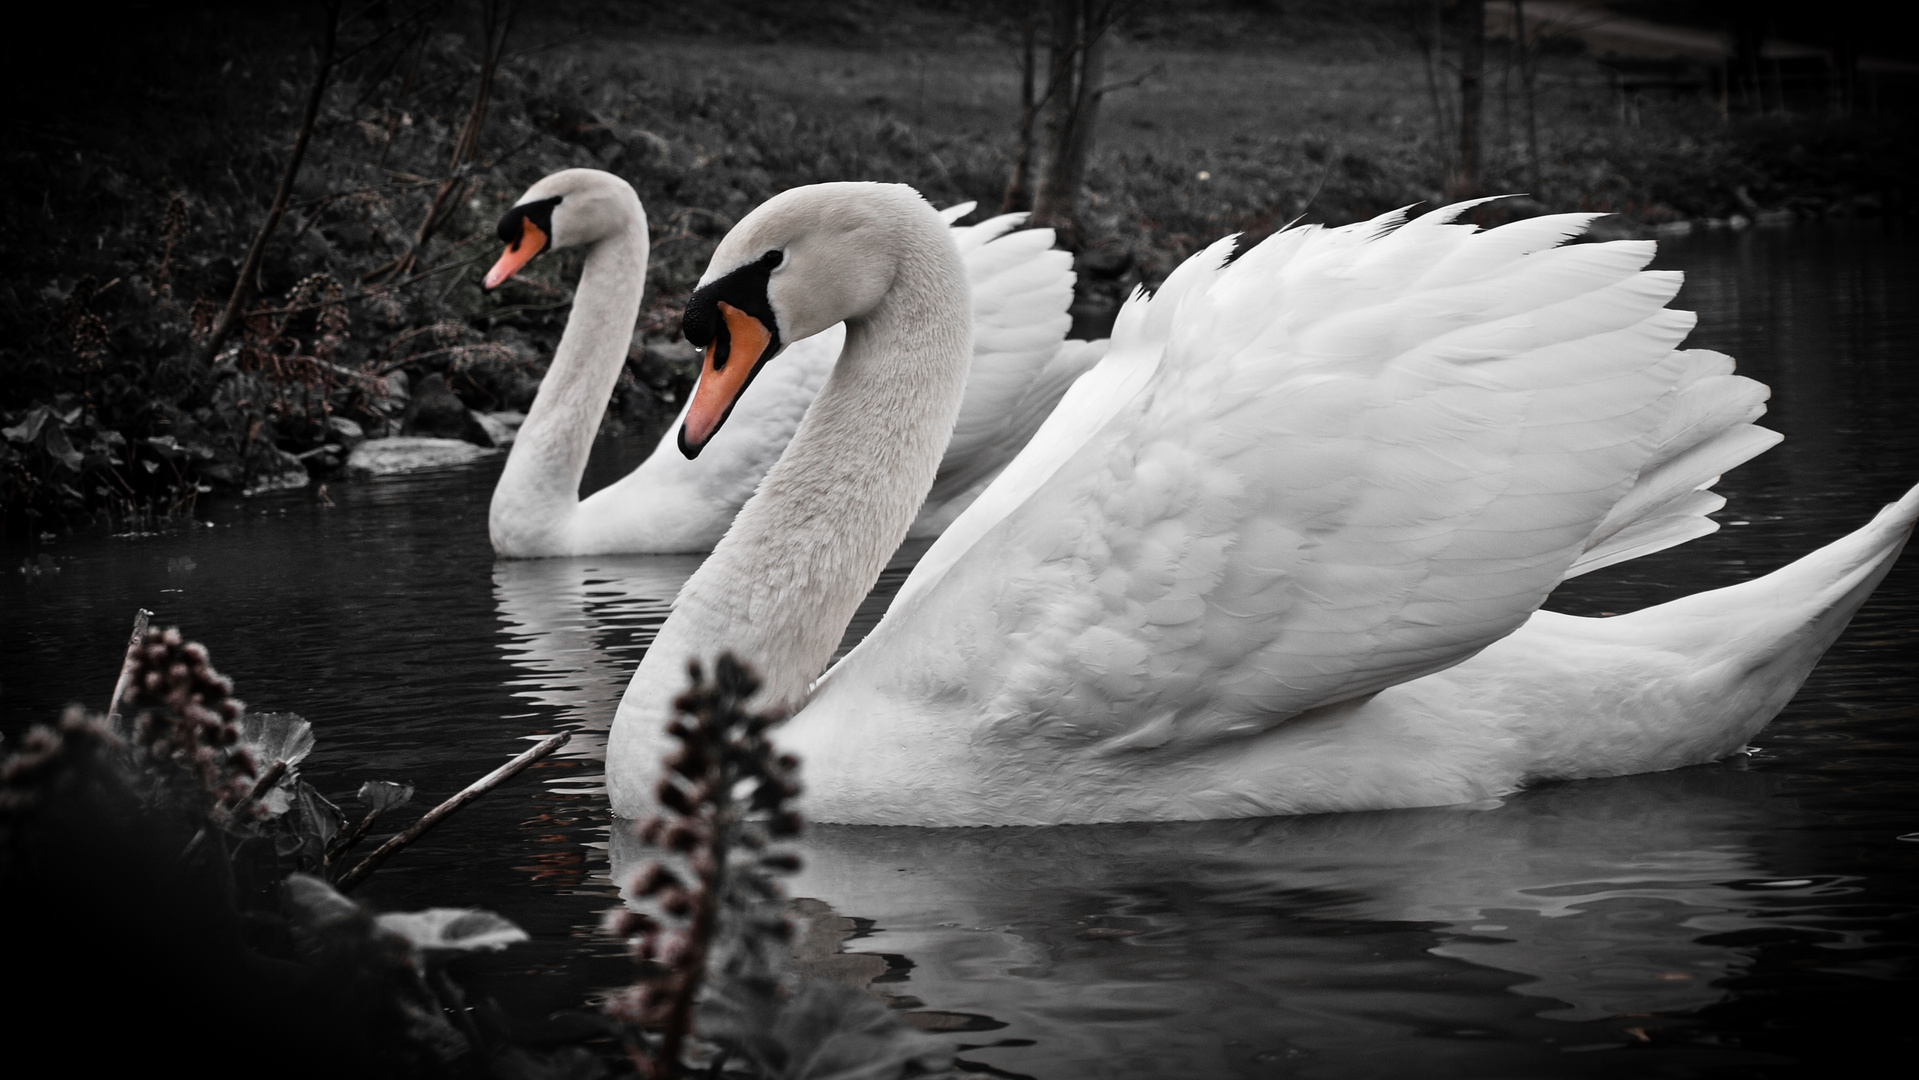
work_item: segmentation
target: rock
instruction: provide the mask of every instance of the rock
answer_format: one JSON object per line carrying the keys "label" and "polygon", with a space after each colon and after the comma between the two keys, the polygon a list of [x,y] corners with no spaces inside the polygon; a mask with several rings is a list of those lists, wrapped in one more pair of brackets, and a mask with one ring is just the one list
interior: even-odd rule
{"label": "rock", "polygon": [[336,442],[349,451],[367,439],[367,434],[360,424],[346,417],[334,415],[328,417],[325,426],[332,441]]}
{"label": "rock", "polygon": [[291,490],[305,487],[309,481],[309,475],[304,463],[297,457],[269,445],[255,445],[249,453],[248,484],[242,494],[248,496],[281,490]]}
{"label": "rock", "polygon": [[[503,448],[511,445],[517,432],[518,425],[524,418],[523,414],[512,412],[489,414],[473,411],[471,415],[474,422],[480,425],[488,440],[487,445],[498,448]],[[514,423],[510,424],[497,417],[508,416],[519,418]]]}
{"label": "rock", "polygon": [[683,340],[642,345],[629,351],[628,366],[637,381],[656,391],[668,391],[664,396],[668,402],[676,400],[697,378],[702,360],[701,351]]}
{"label": "rock", "polygon": [[347,467],[349,473],[360,476],[376,476],[469,464],[498,452],[460,439],[400,436],[365,441],[348,456]]}
{"label": "rock", "polygon": [[462,439],[488,448],[495,445],[485,427],[455,394],[448,387],[442,374],[434,373],[424,378],[414,392],[403,419],[402,431],[405,435]]}

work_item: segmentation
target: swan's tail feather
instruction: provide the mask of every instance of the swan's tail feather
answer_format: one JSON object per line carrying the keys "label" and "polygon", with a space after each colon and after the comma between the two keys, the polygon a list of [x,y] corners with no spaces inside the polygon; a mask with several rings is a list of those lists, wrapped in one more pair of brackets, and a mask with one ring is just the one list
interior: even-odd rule
{"label": "swan's tail feather", "polygon": [[1742,679],[1772,682],[1781,707],[1895,563],[1919,519],[1919,487],[1912,488],[1900,500],[1883,508],[1868,524],[1771,573],[1737,585],[1695,594],[1621,618],[1618,623],[1645,621],[1668,646],[1700,657],[1729,663]]}
{"label": "swan's tail feather", "polygon": [[1707,490],[1725,473],[1781,441],[1781,435],[1754,423],[1763,414],[1769,391],[1763,384],[1732,374],[1733,360],[1716,352],[1694,350],[1681,353],[1689,364],[1675,391],[1673,405],[1649,458],[1632,487],[1589,538],[1587,548],[1565,575],[1569,578],[1658,551],[1713,532],[1718,526],[1706,516],[1722,508],[1725,500]]}

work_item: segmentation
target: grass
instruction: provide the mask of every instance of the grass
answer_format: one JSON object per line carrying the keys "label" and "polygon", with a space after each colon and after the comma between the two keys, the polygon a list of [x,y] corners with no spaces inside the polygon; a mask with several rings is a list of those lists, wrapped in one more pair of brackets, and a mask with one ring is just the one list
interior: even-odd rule
{"label": "grass", "polygon": [[[49,53],[17,71],[14,147],[0,170],[0,234],[9,237],[0,290],[0,426],[16,430],[43,406],[61,434],[0,441],[0,520],[11,537],[106,512],[126,517],[190,507],[202,488],[247,487],[266,474],[337,469],[328,417],[352,419],[375,434],[400,427],[402,401],[323,366],[442,375],[472,408],[524,407],[564,323],[577,256],[549,258],[490,298],[477,290],[498,214],[540,175],[574,165],[607,168],[633,181],[647,209],[655,245],[640,333],[664,340],[718,238],[751,207],[793,185],[852,178],[909,182],[941,205],[972,199],[995,212],[1013,159],[1018,86],[1014,3],[729,0],[703,5],[547,4],[522,12],[480,143],[486,167],[425,256],[445,273],[352,300],[322,321],[309,312],[256,329],[239,357],[205,368],[191,358],[198,309],[223,299],[276,181],[312,62],[312,12],[227,8],[160,14],[141,8],[96,34],[95,66],[73,70]],[[1085,246],[1075,332],[1097,336],[1131,287],[1156,284],[1181,259],[1228,231],[1261,235],[1297,218],[1336,225],[1445,196],[1448,156],[1410,19],[1429,9],[1402,1],[1253,3],[1147,2],[1118,30],[1109,61],[1107,95],[1082,203]],[[1627,109],[1604,69],[1583,54],[1553,53],[1540,72],[1541,184],[1521,210],[1618,210],[1642,225],[1779,207],[1803,215],[1904,212],[1914,156],[1903,117],[1726,117],[1701,98],[1642,98]],[[361,294],[360,276],[401,250],[422,217],[472,95],[476,12],[451,3],[411,50],[371,49],[345,68],[328,99],[289,217],[268,251],[261,306],[284,306],[302,280]],[[1485,190],[1526,190],[1520,103],[1502,44],[1488,48]],[[611,417],[657,417],[656,377],[623,378]]]}

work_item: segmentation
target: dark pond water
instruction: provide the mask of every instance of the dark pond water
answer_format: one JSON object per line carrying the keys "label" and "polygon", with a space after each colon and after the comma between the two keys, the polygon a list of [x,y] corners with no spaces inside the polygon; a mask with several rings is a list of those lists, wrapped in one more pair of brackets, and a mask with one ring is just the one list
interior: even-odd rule
{"label": "dark pond water", "polygon": [[[863,928],[844,947],[883,959],[839,962],[955,1042],[971,1072],[1032,1077],[1730,1075],[1825,1073],[1845,1060],[1912,1051],[1919,874],[1919,555],[1907,555],[1751,756],[1668,774],[1558,785],[1467,808],[1203,824],[990,830],[813,829],[794,894],[822,901]],[[430,805],[551,730],[581,732],[565,754],[465,811],[389,864],[360,893],[385,909],[468,903],[500,910],[536,939],[478,964],[473,978],[535,1035],[630,974],[619,947],[595,929],[616,896],[607,876],[612,835],[594,759],[620,691],[694,559],[634,557],[495,564],[484,531],[494,467],[332,486],[330,507],[301,494],[205,507],[201,524],[143,537],[70,536],[0,553],[0,705],[10,735],[75,698],[104,703],[133,611],[143,604],[205,643],[254,708],[299,711],[319,730],[307,776],[341,802],[365,779],[411,780]],[[1682,301],[1702,316],[1692,343],[1726,350],[1775,391],[1769,420],[1788,440],[1719,486],[1730,499],[1718,535],[1573,582],[1551,605],[1578,614],[1625,610],[1765,572],[1857,526],[1919,478],[1919,245],[1901,231],[1805,229],[1714,235],[1667,245],[1660,263],[1691,272]],[[608,442],[588,485],[616,477],[643,448]],[[15,569],[44,551],[57,573]]]}

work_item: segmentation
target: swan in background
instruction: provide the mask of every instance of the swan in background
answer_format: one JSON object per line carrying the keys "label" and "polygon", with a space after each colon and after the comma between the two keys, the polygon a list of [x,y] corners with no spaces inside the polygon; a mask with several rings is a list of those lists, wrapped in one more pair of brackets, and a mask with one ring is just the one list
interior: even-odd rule
{"label": "swan in background", "polygon": [[[627,355],[640,305],[648,256],[647,223],[638,197],[624,180],[599,170],[571,169],[541,179],[503,216],[498,233],[509,247],[483,281],[495,289],[543,251],[585,245],[587,254],[566,329],[496,487],[488,520],[495,553],[508,558],[710,550],[784,448],[839,352],[841,331],[835,327],[786,351],[781,364],[739,396],[726,432],[696,462],[671,449],[672,432],[637,469],[582,501],[577,493],[595,434]],[[936,536],[1017,452],[1069,385],[1103,355],[1106,342],[1064,341],[1074,281],[1070,254],[1053,249],[1052,230],[1011,231],[1025,218],[1017,213],[950,229],[974,292],[975,345],[966,399],[914,531],[916,537]],[[942,212],[948,225],[974,209],[968,202]]]}
{"label": "swan in background", "polygon": [[806,762],[805,814],[830,823],[973,825],[1193,819],[1433,805],[1483,800],[1544,780],[1664,770],[1729,754],[1777,713],[1896,557],[1919,514],[1919,487],[1863,528],[1768,576],[1618,617],[1586,620],[1537,610],[1561,579],[1710,533],[1716,477],[1778,440],[1755,424],[1767,393],[1717,353],[1677,350],[1694,318],[1667,308],[1681,275],[1646,271],[1650,242],[1566,245],[1595,215],[1545,216],[1486,231],[1450,223],[1469,203],[1408,220],[1403,211],[1345,228],[1290,228],[1231,260],[1231,237],[1186,261],[1150,299],[1137,294],[1121,312],[1107,356],[1069,391],[1022,453],[926,553],[873,633],[820,679],[847,619],[912,521],[959,407],[971,347],[960,257],[932,207],[901,185],[834,184],[789,190],[752,212],[719,245],[697,296],[733,298],[689,305],[684,330],[710,357],[679,436],[695,452],[721,426],[734,387],[770,358],[754,342],[800,339],[845,321],[845,351],[783,456],[681,594],[623,697],[609,741],[608,784],[614,811],[631,817],[648,809],[686,663],[731,650],[760,671],[764,705],[801,708],[777,738]]}

